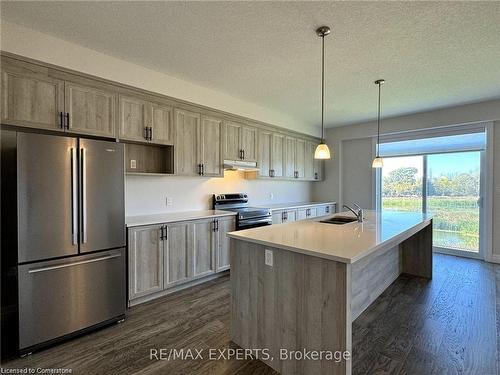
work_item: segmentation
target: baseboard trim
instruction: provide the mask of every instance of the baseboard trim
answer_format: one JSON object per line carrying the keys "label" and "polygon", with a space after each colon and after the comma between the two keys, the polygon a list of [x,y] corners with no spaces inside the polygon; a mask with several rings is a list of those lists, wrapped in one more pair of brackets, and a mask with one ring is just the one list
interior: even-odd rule
{"label": "baseboard trim", "polygon": [[150,295],[145,296],[134,299],[128,302],[128,307],[131,307],[159,298],[175,292],[195,286],[227,275],[229,274],[229,270],[225,270],[217,273],[206,276],[192,281],[181,284],[175,286]]}

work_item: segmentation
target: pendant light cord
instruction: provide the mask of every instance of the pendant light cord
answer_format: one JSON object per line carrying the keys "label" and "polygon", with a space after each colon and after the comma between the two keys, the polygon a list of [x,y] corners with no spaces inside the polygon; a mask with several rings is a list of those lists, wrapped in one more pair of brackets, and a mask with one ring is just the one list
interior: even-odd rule
{"label": "pendant light cord", "polygon": [[321,100],[321,106],[322,110],[321,123],[322,134],[321,139],[322,143],[324,143],[324,35],[322,35],[322,81]]}
{"label": "pendant light cord", "polygon": [[381,108],[380,110],[381,104],[381,82],[379,82],[378,85],[379,92],[378,93],[378,111],[377,130],[377,153],[376,157],[378,158],[379,157],[379,153],[380,135],[380,114]]}

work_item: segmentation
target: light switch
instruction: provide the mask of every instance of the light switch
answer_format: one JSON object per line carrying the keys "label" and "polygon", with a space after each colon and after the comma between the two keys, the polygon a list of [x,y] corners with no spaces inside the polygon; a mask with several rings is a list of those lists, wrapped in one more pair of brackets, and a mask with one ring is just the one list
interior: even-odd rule
{"label": "light switch", "polygon": [[166,205],[168,206],[172,206],[173,204],[173,198],[171,197],[166,197]]}
{"label": "light switch", "polygon": [[132,159],[130,161],[130,168],[132,169],[136,169],[136,160]]}
{"label": "light switch", "polygon": [[272,267],[273,265],[273,251],[268,249],[266,249],[265,252],[265,264]]}

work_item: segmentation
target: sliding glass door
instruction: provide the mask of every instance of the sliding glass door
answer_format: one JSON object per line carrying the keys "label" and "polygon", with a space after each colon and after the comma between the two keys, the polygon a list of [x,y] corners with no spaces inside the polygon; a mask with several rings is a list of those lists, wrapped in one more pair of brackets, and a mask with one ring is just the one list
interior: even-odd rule
{"label": "sliding glass door", "polygon": [[405,156],[384,157],[384,166],[381,172],[380,181],[380,204],[382,209],[386,210],[409,211],[419,211],[433,214],[433,239],[435,250],[462,255],[480,256],[481,198],[481,165],[482,151],[464,151]]}

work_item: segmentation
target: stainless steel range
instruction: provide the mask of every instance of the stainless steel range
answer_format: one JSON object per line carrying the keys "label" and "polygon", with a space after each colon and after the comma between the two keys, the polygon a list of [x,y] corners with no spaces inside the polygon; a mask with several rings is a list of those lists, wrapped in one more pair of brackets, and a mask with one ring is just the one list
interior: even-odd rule
{"label": "stainless steel range", "polygon": [[213,208],[219,210],[223,210],[237,212],[236,229],[239,230],[263,226],[270,225],[272,224],[272,219],[271,210],[264,208],[249,207],[248,202],[248,195],[245,193],[232,193],[230,194],[214,194],[213,199]]}

